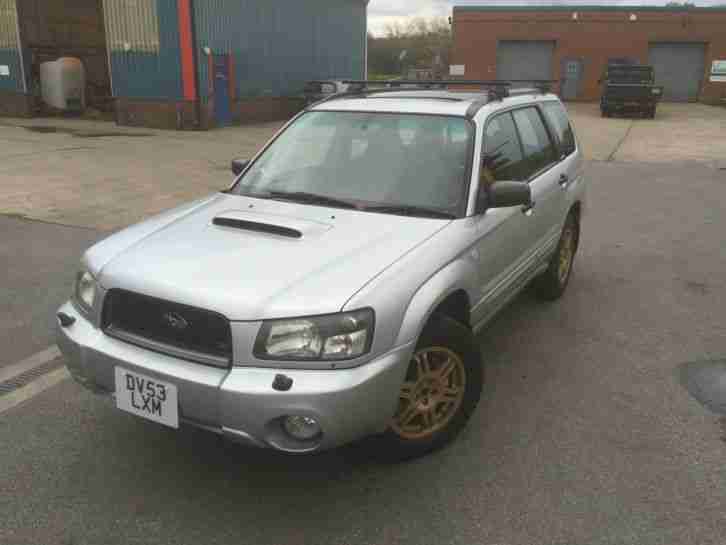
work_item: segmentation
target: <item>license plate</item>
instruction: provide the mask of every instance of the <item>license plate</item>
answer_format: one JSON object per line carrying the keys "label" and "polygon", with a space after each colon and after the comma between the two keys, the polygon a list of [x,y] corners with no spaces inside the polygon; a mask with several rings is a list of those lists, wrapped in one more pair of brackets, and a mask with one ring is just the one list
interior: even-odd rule
{"label": "license plate", "polygon": [[178,402],[177,387],[173,384],[124,369],[120,367],[115,367],[115,376],[116,404],[119,409],[173,428],[179,428],[178,413]]}

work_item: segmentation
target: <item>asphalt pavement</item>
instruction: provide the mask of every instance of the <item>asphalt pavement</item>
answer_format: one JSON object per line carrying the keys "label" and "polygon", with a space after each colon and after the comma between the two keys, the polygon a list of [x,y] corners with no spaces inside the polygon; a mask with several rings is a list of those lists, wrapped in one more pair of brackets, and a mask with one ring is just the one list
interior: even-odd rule
{"label": "asphalt pavement", "polygon": [[[173,431],[116,411],[112,404],[65,380],[0,415],[0,543],[9,545],[218,544],[417,544],[723,544],[726,531],[726,421],[696,402],[679,383],[681,365],[726,358],[726,172],[703,164],[591,162],[587,171],[593,182],[590,210],[584,219],[581,245],[569,291],[559,303],[540,303],[526,291],[479,336],[488,376],[482,401],[463,435],[447,449],[411,463],[389,465],[377,461],[368,442],[313,456],[297,457],[239,447],[197,430]],[[0,220],[0,265],[10,273],[2,278],[0,329],[4,365],[54,344],[51,328],[53,307],[68,294],[80,251],[103,233],[6,218]]]}
{"label": "asphalt pavement", "polygon": [[52,342],[52,334],[55,322],[54,312],[68,297],[72,289],[75,275],[82,253],[91,245],[105,235],[99,230],[50,224],[0,215],[0,291],[0,368],[23,359],[48,347]]}

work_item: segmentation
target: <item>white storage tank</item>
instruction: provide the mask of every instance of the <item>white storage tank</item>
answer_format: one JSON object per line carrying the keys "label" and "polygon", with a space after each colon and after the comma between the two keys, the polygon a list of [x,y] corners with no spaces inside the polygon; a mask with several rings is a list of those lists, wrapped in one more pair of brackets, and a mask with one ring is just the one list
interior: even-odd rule
{"label": "white storage tank", "polygon": [[42,63],[40,67],[41,91],[43,101],[48,105],[59,110],[80,112],[85,109],[85,69],[80,59],[69,57],[62,57],[55,61]]}

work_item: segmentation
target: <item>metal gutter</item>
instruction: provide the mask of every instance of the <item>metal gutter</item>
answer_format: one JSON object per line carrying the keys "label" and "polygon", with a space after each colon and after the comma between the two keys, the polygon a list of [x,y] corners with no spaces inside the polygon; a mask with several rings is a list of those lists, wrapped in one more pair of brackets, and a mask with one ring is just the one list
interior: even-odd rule
{"label": "metal gutter", "polygon": [[454,13],[479,12],[570,12],[574,11],[583,12],[662,12],[683,14],[694,13],[703,13],[726,12],[726,6],[712,6],[694,7],[672,6],[650,6],[605,5],[600,6],[594,5],[573,5],[539,6],[534,5],[524,6],[507,6],[503,5],[489,6],[473,6],[453,6]]}

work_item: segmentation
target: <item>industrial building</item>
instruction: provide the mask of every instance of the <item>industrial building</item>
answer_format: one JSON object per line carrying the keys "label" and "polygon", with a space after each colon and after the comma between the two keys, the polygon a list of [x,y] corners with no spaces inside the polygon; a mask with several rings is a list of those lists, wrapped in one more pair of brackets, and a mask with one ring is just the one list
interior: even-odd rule
{"label": "industrial building", "polygon": [[666,7],[561,6],[541,7],[483,6],[455,7],[453,15],[454,48],[453,55],[454,70],[468,79],[557,79],[560,95],[567,100],[597,100],[600,96],[599,80],[607,63],[612,60],[654,65],[657,84],[665,86],[664,100],[721,103],[726,99],[726,8]]}
{"label": "industrial building", "polygon": [[43,110],[41,67],[45,62],[68,57],[81,59],[85,76],[85,104],[99,110],[111,110],[119,124],[181,129],[201,128],[283,117],[300,107],[304,83],[310,79],[364,78],[366,59],[367,0],[75,0],[66,3],[55,0],[0,0],[0,115],[34,116]]}

